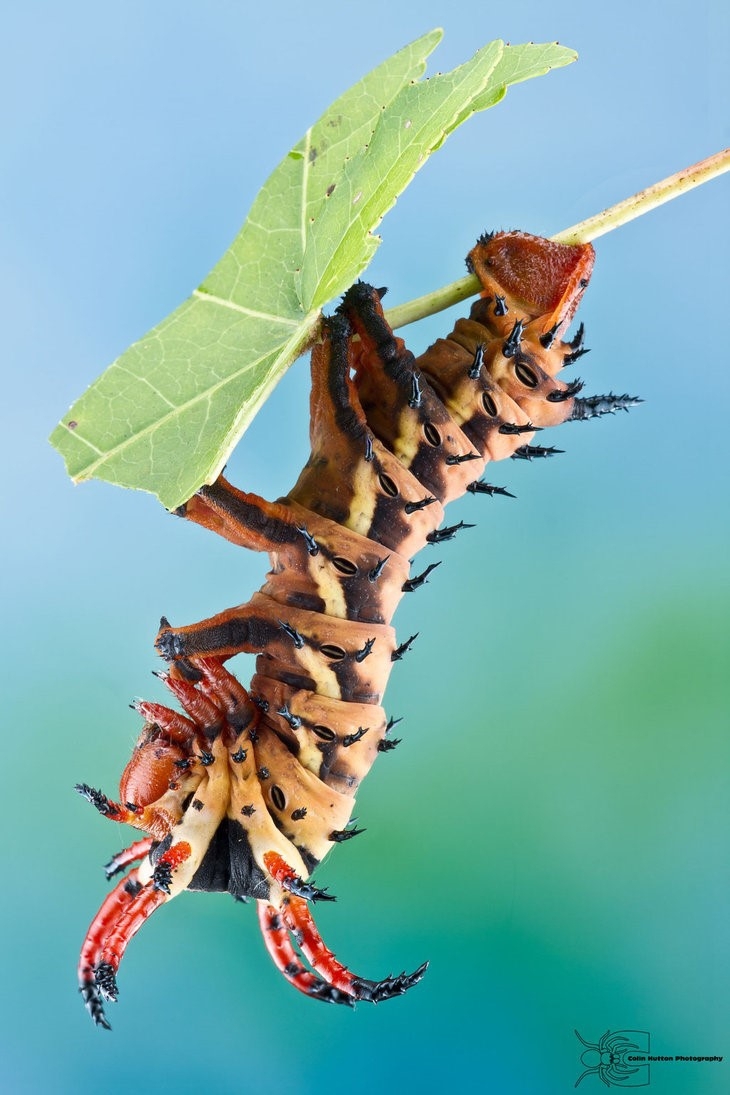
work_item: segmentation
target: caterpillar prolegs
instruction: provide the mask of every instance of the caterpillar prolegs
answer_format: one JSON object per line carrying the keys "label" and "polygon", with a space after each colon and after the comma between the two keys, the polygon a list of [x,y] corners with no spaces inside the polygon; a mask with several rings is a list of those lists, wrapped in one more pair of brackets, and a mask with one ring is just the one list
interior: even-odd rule
{"label": "caterpillar prolegs", "polygon": [[[311,455],[290,494],[274,504],[232,487],[223,477],[200,490],[178,513],[243,547],[269,553],[272,565],[265,584],[248,602],[190,626],[175,628],[163,618],[155,646],[170,667],[160,676],[185,713],[149,701],[135,704],[145,726],[121,778],[119,803],[84,784],[77,788],[104,816],[142,830],[146,836],[112,858],[106,876],[132,868],[105,900],[87,932],[79,965],[80,992],[95,1023],[108,1027],[103,1002],[117,1000],[116,972],[128,942],[154,910],[184,890],[228,891],[237,899],[256,899],[265,944],[276,966],[301,993],[332,1003],[377,1002],[401,994],[420,981],[426,967],[376,982],[355,976],[326,948],[311,917],[311,903],[333,899],[308,879],[332,846],[358,835],[350,823],[358,786],[377,756],[398,744],[381,705],[390,670],[413,640],[398,643],[390,622],[400,598],[423,584],[436,563],[411,577],[409,561],[423,546],[451,539],[464,524],[443,525],[445,504],[465,493],[509,493],[480,478],[488,461],[549,456],[555,449],[532,443],[535,430],[626,409],[637,401],[628,396],[578,397],[582,382],[558,380],[559,372],[584,354],[582,324],[570,342],[563,338],[591,275],[595,255],[590,244],[566,246],[516,231],[482,236],[466,260],[483,288],[469,315],[416,360],[391,330],[380,307],[383,292],[359,282],[347,292],[312,353]],[[225,669],[224,661],[242,651],[257,653],[256,671],[248,691]]]}

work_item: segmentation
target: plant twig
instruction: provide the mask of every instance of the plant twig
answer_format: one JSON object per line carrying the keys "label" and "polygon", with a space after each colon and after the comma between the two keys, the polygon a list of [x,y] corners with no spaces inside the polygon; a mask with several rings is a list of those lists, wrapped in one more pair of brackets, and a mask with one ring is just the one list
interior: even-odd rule
{"label": "plant twig", "polygon": [[[730,149],[726,149],[682,170],[581,222],[556,234],[552,238],[558,242],[569,244],[588,242],[619,227],[694,188],[730,170]],[[401,327],[458,303],[477,293],[480,287],[477,277],[469,275],[432,292],[386,311],[386,318],[393,328]]]}

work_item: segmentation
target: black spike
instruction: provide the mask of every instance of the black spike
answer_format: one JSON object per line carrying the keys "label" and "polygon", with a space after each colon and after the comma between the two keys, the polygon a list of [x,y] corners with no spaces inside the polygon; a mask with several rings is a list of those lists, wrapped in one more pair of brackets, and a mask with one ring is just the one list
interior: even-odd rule
{"label": "black spike", "polygon": [[529,422],[524,425],[518,425],[514,423],[505,423],[500,424],[498,432],[503,435],[517,435],[528,432],[538,432],[543,428],[535,426]]}
{"label": "black spike", "polygon": [[577,350],[581,348],[583,344],[584,335],[585,331],[583,322],[581,322],[572,340],[568,341],[566,344],[573,350]]}
{"label": "black spike", "polygon": [[422,395],[420,385],[420,376],[417,372],[413,372],[411,376],[411,394],[408,401],[408,406],[413,409],[420,407],[422,399]]}
{"label": "black spike", "polygon": [[95,984],[101,996],[106,1000],[110,1002],[116,1002],[118,998],[118,988],[113,967],[108,963],[101,963],[94,969],[94,978]]}
{"label": "black spike", "polygon": [[411,579],[409,579],[403,584],[401,588],[403,592],[413,592],[421,586],[426,583],[428,577],[431,572],[441,565],[441,561],[431,564],[420,574]]}
{"label": "black spike", "polygon": [[494,315],[498,317],[505,317],[508,313],[508,309],[506,305],[506,298],[495,293]]}
{"label": "black spike", "polygon": [[556,323],[552,328],[539,337],[539,341],[544,349],[550,349],[559,329],[560,323]]}
{"label": "black spike", "polygon": [[300,649],[306,644],[303,637],[296,629],[280,619],[278,621],[281,628],[289,638],[293,641],[295,648]]}
{"label": "black spike", "polygon": [[504,343],[502,348],[502,352],[505,357],[512,357],[517,353],[524,329],[525,325],[523,321],[518,319],[515,323],[511,332],[507,339]]}
{"label": "black spike", "polygon": [[518,459],[530,461],[533,459],[543,458],[547,458],[557,454],[561,454],[565,451],[554,447],[548,447],[536,445],[522,445],[511,455],[511,459]]}
{"label": "black spike", "polygon": [[365,440],[365,462],[372,462],[373,458],[373,448],[372,435],[367,432]]}
{"label": "black spike", "polygon": [[87,1011],[96,1025],[111,1031],[111,1026],[106,1018],[100,996],[93,978],[89,978],[80,985],[79,989],[85,1007]]}
{"label": "black spike", "polygon": [[293,715],[286,705],[284,705],[275,712],[283,718],[284,718],[292,730],[297,730],[302,726],[302,721],[300,717]]}
{"label": "black spike", "polygon": [[491,242],[497,234],[496,230],[494,231],[486,231],[479,236],[477,241],[477,245],[485,245]]}
{"label": "black spike", "polygon": [[375,583],[381,576],[384,568],[389,560],[389,556],[379,559],[375,566],[368,572],[368,579],[370,583]]}
{"label": "black spike", "polygon": [[305,527],[297,527],[297,531],[304,537],[307,547],[308,554],[313,557],[319,553],[319,546],[314,538]]}
{"label": "black spike", "polygon": [[302,820],[307,814],[307,807],[303,807],[296,808],[291,814],[291,819],[295,821]]}
{"label": "black spike", "polygon": [[563,356],[563,366],[567,366],[572,364],[584,355],[591,351],[589,348],[583,347],[575,350],[568,354]]}
{"label": "black spike", "polygon": [[384,739],[379,740],[377,747],[378,752],[387,752],[393,750],[401,743],[402,739],[395,738],[391,739]]}
{"label": "black spike", "polygon": [[355,653],[354,660],[359,663],[363,662],[370,654],[376,640],[373,638],[365,641],[363,648]]}
{"label": "black spike", "polygon": [[231,758],[234,763],[241,763],[246,760],[247,755],[247,751],[240,746],[235,752],[231,754]]}
{"label": "black spike", "polygon": [[418,636],[418,632],[403,643],[398,646],[391,654],[391,660],[394,662],[401,659],[406,652],[408,651],[412,644]]}
{"label": "black spike", "polygon": [[167,618],[163,615],[160,619],[160,623],[159,625],[160,629],[170,628],[172,626]]}
{"label": "black spike", "polygon": [[451,466],[459,465],[467,461],[482,459],[481,455],[478,453],[467,453],[462,455],[451,455],[446,457],[445,461],[446,465]]}
{"label": "black spike", "polygon": [[346,748],[359,741],[363,738],[368,731],[369,727],[364,728],[359,727],[357,731],[352,734],[345,735],[342,739],[342,745]]}
{"label": "black spike", "polygon": [[394,977],[390,976],[378,982],[358,978],[354,979],[351,986],[355,993],[355,999],[376,1003],[401,995],[418,983],[423,978],[429,962],[425,962],[411,974],[402,973]]}
{"label": "black spike", "polygon": [[644,401],[640,398],[630,396],[626,394],[619,396],[610,393],[608,394],[576,399],[570,421],[582,421],[621,411],[626,411]]}
{"label": "black spike", "polygon": [[466,486],[467,491],[473,494],[483,494],[493,496],[496,494],[513,498],[516,496],[504,488],[491,485],[483,480],[476,480]]}
{"label": "black spike", "polygon": [[393,718],[395,717],[390,717],[386,726],[385,731],[387,733],[396,725],[403,721],[403,717]]}
{"label": "black spike", "polygon": [[330,833],[329,838],[330,841],[340,843],[344,842],[366,831],[364,828],[359,828],[355,827],[350,829],[334,830]]}
{"label": "black spike", "polygon": [[200,760],[203,766],[207,767],[213,764],[214,760],[214,756],[212,753],[202,750],[200,756]]}
{"label": "black spike", "polygon": [[314,902],[321,900],[326,901],[336,901],[336,896],[329,894],[325,889],[319,889],[310,883],[306,882],[295,874],[293,877],[288,877],[281,880],[282,887],[288,891],[306,900],[310,900]]}
{"label": "black spike", "polygon": [[115,806],[108,797],[99,790],[93,788],[85,784],[77,784],[74,789],[98,810],[102,815],[107,816],[116,813]]}
{"label": "black spike", "polygon": [[417,502],[407,502],[404,506],[404,511],[409,515],[426,507],[436,502],[436,498],[432,496],[425,496],[423,499]]}
{"label": "black spike", "polygon": [[575,396],[584,387],[583,383],[579,378],[567,385],[565,389],[555,389],[549,392],[547,396],[547,401],[554,403],[567,401]]}
{"label": "black spike", "polygon": [[162,861],[155,867],[152,878],[154,889],[164,893],[169,894],[172,881],[172,867],[168,862]]}
{"label": "black spike", "polygon": [[469,369],[468,374],[469,378],[476,381],[479,377],[483,362],[485,347],[483,343],[479,343],[476,347],[474,358],[472,364]]}
{"label": "black spike", "polygon": [[427,535],[426,540],[432,544],[438,544],[452,539],[459,530],[476,527],[474,525],[460,521],[458,524],[435,530]]}
{"label": "black spike", "polygon": [[375,290],[379,297],[381,301],[388,292],[388,287],[382,287]]}

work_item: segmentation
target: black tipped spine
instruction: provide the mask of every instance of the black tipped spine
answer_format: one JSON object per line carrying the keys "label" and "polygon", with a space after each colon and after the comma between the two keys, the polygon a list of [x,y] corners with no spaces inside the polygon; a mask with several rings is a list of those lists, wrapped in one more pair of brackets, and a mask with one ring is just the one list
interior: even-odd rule
{"label": "black tipped spine", "polygon": [[514,498],[516,496],[502,487],[494,486],[483,480],[476,480],[471,483],[466,488],[468,492],[475,495],[479,494],[491,496],[497,495]]}
{"label": "black tipped spine", "polygon": [[581,398],[575,400],[573,411],[570,417],[570,421],[584,421],[620,411],[627,411],[643,402],[642,399],[625,394],[619,396],[612,393],[605,395],[600,395]]}
{"label": "black tipped spine", "polygon": [[564,450],[549,446],[529,445],[520,446],[511,456],[511,459],[530,461],[534,459],[539,459],[548,458],[558,454],[562,454]]}

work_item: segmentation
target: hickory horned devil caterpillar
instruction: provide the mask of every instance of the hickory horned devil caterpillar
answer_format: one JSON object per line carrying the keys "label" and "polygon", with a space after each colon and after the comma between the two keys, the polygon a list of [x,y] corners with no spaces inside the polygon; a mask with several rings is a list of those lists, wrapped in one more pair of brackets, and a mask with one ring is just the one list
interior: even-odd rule
{"label": "hickory horned devil caterpillar", "polygon": [[[265,945],[283,975],[304,994],[331,1003],[378,1002],[405,992],[421,979],[427,966],[376,982],[355,976],[326,948],[311,916],[310,902],[333,899],[307,879],[330,849],[361,831],[349,825],[357,787],[377,756],[398,744],[380,704],[390,672],[413,640],[398,644],[390,622],[400,597],[422,585],[436,564],[411,578],[409,559],[426,545],[449,540],[464,525],[442,526],[445,504],[465,493],[507,494],[479,478],[489,460],[546,457],[556,450],[531,443],[535,430],[624,410],[639,401],[624,394],[578,398],[581,381],[561,382],[556,375],[584,354],[582,324],[571,341],[562,340],[591,275],[595,255],[591,244],[564,245],[516,231],[482,236],[466,260],[483,289],[470,314],[416,360],[384,320],[380,292],[360,281],[347,292],[312,353],[311,455],[292,491],[275,504],[219,480],[203,488],[177,512],[250,550],[269,552],[272,568],[263,587],[248,602],[193,625],[175,629],[163,618],[155,646],[170,667],[161,677],[186,714],[151,701],[134,704],[145,724],[120,783],[120,803],[83,784],[77,788],[106,818],[142,829],[146,836],[115,856],[105,868],[108,877],[133,867],[107,897],[87,932],[79,964],[80,992],[95,1023],[108,1027],[102,1002],[117,1000],[116,973],[127,944],[154,910],[186,889],[229,892],[237,899],[256,898]],[[222,664],[241,651],[258,653],[255,675],[247,692]]]}

